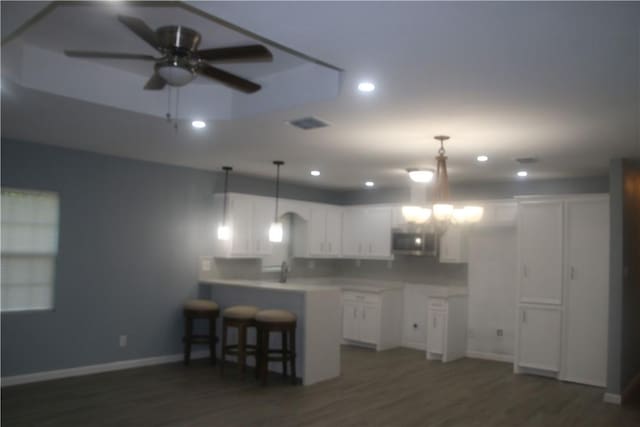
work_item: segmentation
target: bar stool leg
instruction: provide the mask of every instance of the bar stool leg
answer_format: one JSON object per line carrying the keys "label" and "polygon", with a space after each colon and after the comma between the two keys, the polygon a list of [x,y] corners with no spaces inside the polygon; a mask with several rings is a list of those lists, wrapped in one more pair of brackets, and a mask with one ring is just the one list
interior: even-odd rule
{"label": "bar stool leg", "polygon": [[283,377],[286,378],[287,376],[287,362],[289,357],[289,353],[287,349],[287,331],[283,330],[282,332],[281,330],[281,336],[282,358],[282,369]]}
{"label": "bar stool leg", "polygon": [[185,314],[185,326],[184,349],[184,365],[188,365],[190,361],[193,324],[193,320],[191,316]]}
{"label": "bar stool leg", "polygon": [[268,360],[269,338],[269,332],[268,328],[264,328],[261,332],[262,335],[261,340],[261,352],[260,350],[261,358],[261,377],[262,385],[267,385],[268,369]]}
{"label": "bar stool leg", "polygon": [[239,363],[242,376],[244,376],[246,371],[246,355],[245,351],[246,333],[246,326],[240,326],[237,328],[238,332],[238,363]]}
{"label": "bar stool leg", "polygon": [[291,365],[291,372],[292,376],[291,381],[295,385],[297,380],[296,377],[296,341],[295,337],[296,333],[296,329],[292,328],[289,332],[290,343],[289,358]]}
{"label": "bar stool leg", "polygon": [[211,316],[209,319],[209,336],[210,358],[211,364],[215,366],[216,364],[216,324],[217,316]]}
{"label": "bar stool leg", "polygon": [[224,368],[226,360],[227,338],[227,331],[228,327],[227,324],[227,320],[223,318],[222,327],[222,333],[221,352],[220,375],[223,375],[224,371]]}

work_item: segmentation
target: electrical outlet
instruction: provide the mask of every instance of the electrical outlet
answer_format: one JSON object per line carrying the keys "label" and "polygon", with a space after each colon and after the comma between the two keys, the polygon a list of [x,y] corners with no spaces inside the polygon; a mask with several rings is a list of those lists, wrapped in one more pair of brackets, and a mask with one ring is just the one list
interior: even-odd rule
{"label": "electrical outlet", "polygon": [[119,343],[120,347],[126,347],[127,345],[127,335],[120,335],[119,339]]}
{"label": "electrical outlet", "polygon": [[503,329],[497,329],[496,332],[497,336],[502,337],[503,335]]}
{"label": "electrical outlet", "polygon": [[210,271],[211,269],[211,260],[209,259],[202,259],[201,262],[201,267],[202,271]]}

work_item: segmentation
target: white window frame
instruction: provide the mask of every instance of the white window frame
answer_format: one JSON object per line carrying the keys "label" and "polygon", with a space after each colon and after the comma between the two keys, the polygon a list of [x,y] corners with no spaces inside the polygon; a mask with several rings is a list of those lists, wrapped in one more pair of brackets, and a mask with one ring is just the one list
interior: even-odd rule
{"label": "white window frame", "polygon": [[[60,194],[54,191],[29,189],[5,186],[1,186],[1,192],[12,191],[18,193],[54,196],[56,205],[55,222],[50,224],[55,224],[55,242],[53,245],[52,252],[5,252],[4,244],[1,248],[0,253],[2,259],[9,257],[24,258],[30,261],[39,258],[51,258],[51,268],[49,280],[47,283],[50,287],[51,296],[48,307],[39,307],[29,306],[21,308],[1,308],[1,314],[33,312],[54,311],[56,300],[56,281],[57,259],[59,252],[60,220]],[[6,286],[5,282],[0,275],[0,287]],[[34,286],[34,283],[30,283],[24,286]],[[2,217],[2,222],[4,225],[5,221]],[[4,232],[0,227],[0,233]],[[35,221],[30,224],[35,225]],[[29,222],[24,223],[29,225]]]}

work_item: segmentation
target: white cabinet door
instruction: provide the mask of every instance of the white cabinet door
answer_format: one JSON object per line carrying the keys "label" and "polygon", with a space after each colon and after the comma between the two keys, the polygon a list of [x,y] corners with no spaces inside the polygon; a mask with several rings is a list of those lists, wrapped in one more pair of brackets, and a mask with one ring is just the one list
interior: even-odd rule
{"label": "white cabinet door", "polygon": [[253,204],[252,229],[252,239],[253,253],[259,256],[265,256],[271,254],[272,250],[272,244],[269,240],[269,228],[274,219],[275,209],[275,202],[268,199],[254,199]]}
{"label": "white cabinet door", "polygon": [[335,257],[341,255],[342,225],[342,210],[339,208],[328,207],[326,215],[326,230],[325,251],[326,255]]}
{"label": "white cabinet door", "polygon": [[366,235],[364,236],[368,241],[369,256],[374,257],[389,257],[391,254],[391,217],[392,213],[390,208],[384,207],[373,208],[367,209],[365,222],[366,226]]}
{"label": "white cabinet door", "polygon": [[520,283],[520,302],[533,303],[562,304],[563,254],[563,201],[557,201],[544,202],[525,202],[520,205],[519,212],[519,241],[520,261],[519,265]]}
{"label": "white cabinet door", "polygon": [[606,382],[608,307],[608,291],[609,227],[609,208],[608,199],[569,201],[566,206],[566,264],[567,268],[566,333],[565,359],[566,365],[564,376],[566,380],[600,386],[604,386]]}
{"label": "white cabinet door", "polygon": [[380,309],[379,305],[367,304],[360,304],[361,316],[359,326],[360,341],[373,344],[378,344],[379,340],[380,326]]}
{"label": "white cabinet door", "polygon": [[326,219],[327,211],[324,206],[313,206],[311,210],[308,235],[308,249],[310,255],[322,256],[325,255],[326,237]]}
{"label": "white cabinet door", "polygon": [[427,350],[428,352],[433,353],[444,354],[445,334],[446,311],[436,310],[431,310],[428,314]]}
{"label": "white cabinet door", "polygon": [[251,199],[247,197],[234,197],[229,198],[229,208],[228,217],[231,223],[232,230],[231,245],[231,256],[250,256],[253,250],[252,243],[252,233],[253,223],[252,219],[253,203]]}
{"label": "white cabinet door", "polygon": [[342,252],[343,256],[356,258],[361,255],[362,244],[360,240],[361,236],[360,230],[362,225],[361,223],[362,219],[361,213],[362,209],[356,208],[347,208],[343,211],[342,224]]}
{"label": "white cabinet door", "polygon": [[360,312],[358,303],[345,301],[343,303],[343,335],[344,339],[353,340],[359,340],[359,335],[358,326],[360,322],[359,320]]}
{"label": "white cabinet door", "polygon": [[[559,371],[560,363],[561,321],[561,310],[550,306],[521,306],[519,311],[520,319],[519,325],[518,366],[548,371]],[[591,349],[584,349],[585,352]]]}
{"label": "white cabinet door", "polygon": [[467,263],[467,241],[462,226],[451,225],[440,238],[439,259],[440,263]]}

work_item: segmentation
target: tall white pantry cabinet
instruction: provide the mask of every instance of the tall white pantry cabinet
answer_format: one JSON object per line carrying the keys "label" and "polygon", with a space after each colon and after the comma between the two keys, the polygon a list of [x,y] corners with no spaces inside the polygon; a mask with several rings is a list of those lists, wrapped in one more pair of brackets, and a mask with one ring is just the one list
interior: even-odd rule
{"label": "tall white pantry cabinet", "polygon": [[524,197],[519,199],[518,238],[518,261],[519,275],[515,362],[513,371],[551,375],[563,380],[604,387],[606,381],[608,306],[609,236],[609,200],[607,195],[586,195],[558,198],[534,198]]}

